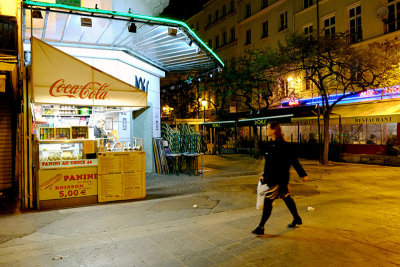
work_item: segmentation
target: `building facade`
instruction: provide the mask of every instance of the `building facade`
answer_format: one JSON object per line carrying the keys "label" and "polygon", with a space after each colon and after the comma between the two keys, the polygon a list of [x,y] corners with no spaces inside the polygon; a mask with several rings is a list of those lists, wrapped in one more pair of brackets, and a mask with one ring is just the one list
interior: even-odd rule
{"label": "building facade", "polygon": [[[279,42],[284,42],[287,35],[292,33],[324,36],[347,32],[350,36],[350,42],[354,47],[366,45],[370,43],[397,39],[399,35],[400,19],[400,0],[239,0],[235,1],[225,0],[211,0],[205,4],[202,11],[187,20],[187,24],[193,28],[221,57],[228,65],[231,60],[243,55],[246,50],[276,47]],[[379,155],[379,159],[363,159],[367,161],[381,163],[386,162],[385,154],[396,155],[400,137],[399,115],[400,111],[400,92],[395,85],[393,88],[372,90],[354,98],[345,105],[339,105],[333,112],[340,115],[342,119],[340,124],[337,117],[331,123],[331,142],[347,144],[339,150],[343,153],[359,154],[354,161],[358,162],[363,160],[360,154],[372,154]],[[317,136],[316,120],[301,119],[287,126],[285,131],[292,142],[302,143]],[[319,94],[318,90],[304,78],[305,73],[298,75],[289,75],[283,78],[290,90],[294,92],[298,99],[316,99]],[[234,29],[234,42],[223,45],[226,36],[230,37],[230,29]],[[238,130],[247,132],[243,135],[250,141],[253,135],[252,128]],[[259,126],[261,140],[265,141],[265,126]],[[374,143],[382,146],[367,146],[374,135],[378,139]],[[235,12],[225,15],[230,6],[235,7]],[[387,116],[390,123],[384,123],[383,116]],[[352,161],[352,156],[343,155]],[[373,98],[363,98],[370,94]],[[204,92],[205,97],[210,93]]]}
{"label": "building facade", "polygon": [[[291,0],[212,0],[204,5],[203,10],[191,17],[186,22],[202,39],[207,41],[208,45],[227,63],[241,55],[247,50],[256,49],[264,49],[268,47],[275,47],[280,42],[284,42],[287,34],[292,33],[317,34],[317,28],[320,35],[328,35],[340,32],[349,32],[351,36],[351,42],[357,45],[370,42],[382,41],[395,38],[398,34],[398,6],[400,1],[394,0],[305,0],[299,1]],[[296,87],[296,92],[300,98],[316,96],[316,92],[308,87],[303,79],[289,79],[289,86]]]}

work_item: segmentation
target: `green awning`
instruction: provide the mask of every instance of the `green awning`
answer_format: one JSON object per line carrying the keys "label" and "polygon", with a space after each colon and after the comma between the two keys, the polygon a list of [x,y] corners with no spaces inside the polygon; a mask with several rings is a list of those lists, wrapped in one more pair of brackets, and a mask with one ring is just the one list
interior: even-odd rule
{"label": "green awning", "polygon": [[237,126],[266,126],[269,122],[274,121],[280,122],[281,123],[285,123],[290,122],[292,117],[293,117],[293,114],[285,114],[287,115],[282,115],[263,117],[254,118],[244,119],[238,120]]}

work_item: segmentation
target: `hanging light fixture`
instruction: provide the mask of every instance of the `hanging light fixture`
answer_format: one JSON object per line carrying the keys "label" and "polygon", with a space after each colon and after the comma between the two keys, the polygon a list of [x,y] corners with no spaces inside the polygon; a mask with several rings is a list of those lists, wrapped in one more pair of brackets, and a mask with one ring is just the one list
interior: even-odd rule
{"label": "hanging light fixture", "polygon": [[137,29],[136,24],[133,22],[131,22],[128,27],[128,31],[132,33],[136,33]]}
{"label": "hanging light fixture", "polygon": [[40,10],[33,10],[32,13],[32,18],[43,19],[43,17]]}

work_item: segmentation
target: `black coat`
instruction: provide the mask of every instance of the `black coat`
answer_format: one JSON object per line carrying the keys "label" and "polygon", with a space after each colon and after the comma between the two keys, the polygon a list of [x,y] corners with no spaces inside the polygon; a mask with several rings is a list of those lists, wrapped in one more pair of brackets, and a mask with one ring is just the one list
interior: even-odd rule
{"label": "black coat", "polygon": [[264,178],[264,182],[270,187],[277,185],[287,186],[289,182],[289,173],[290,165],[294,167],[300,177],[308,176],[297,159],[294,149],[292,148],[290,144],[284,141],[271,141],[266,144],[265,150],[265,163],[263,176]]}

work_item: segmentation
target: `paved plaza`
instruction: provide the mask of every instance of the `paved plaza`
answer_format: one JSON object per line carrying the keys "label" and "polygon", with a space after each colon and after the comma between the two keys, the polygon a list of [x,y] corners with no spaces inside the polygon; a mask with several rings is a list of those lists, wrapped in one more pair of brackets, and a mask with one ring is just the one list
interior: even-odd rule
{"label": "paved plaza", "polygon": [[37,211],[0,215],[0,266],[400,266],[400,167],[339,163],[332,163],[328,166],[320,166],[316,161],[300,160],[310,177],[308,182],[302,182],[292,169],[291,189],[304,225],[295,229],[288,229],[287,224],[293,220],[282,199],[276,201],[270,218],[265,227],[265,236],[257,237],[251,233],[260,220],[261,211],[255,209],[257,176],[263,170],[263,160],[254,159],[247,155],[206,155],[204,159],[204,175],[193,176],[181,175],[147,175],[147,196],[145,200],[109,203],[83,207],[46,211]]}

